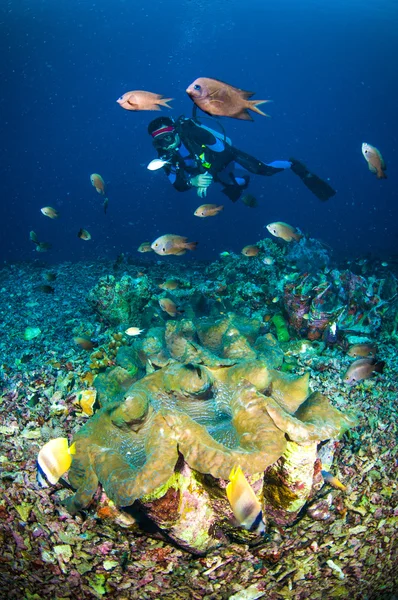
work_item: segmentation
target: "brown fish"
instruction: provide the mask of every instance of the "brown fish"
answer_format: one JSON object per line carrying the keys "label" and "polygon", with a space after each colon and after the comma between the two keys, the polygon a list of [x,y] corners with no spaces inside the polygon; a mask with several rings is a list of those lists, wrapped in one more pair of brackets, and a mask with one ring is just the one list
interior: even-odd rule
{"label": "brown fish", "polygon": [[38,285],[36,288],[36,290],[41,292],[49,294],[53,294],[55,290],[54,287],[44,284],[42,285]]}
{"label": "brown fish", "polygon": [[187,88],[186,92],[194,103],[203,111],[211,115],[226,116],[244,120],[254,120],[247,110],[251,110],[263,116],[269,116],[260,110],[257,106],[271,101],[269,100],[249,100],[255,93],[240,89],[218,80],[210,78],[198,78]]}
{"label": "brown fish", "polygon": [[359,382],[370,377],[375,372],[382,373],[384,369],[385,363],[384,361],[378,361],[373,358],[364,358],[355,361],[351,364],[344,376],[343,380],[346,384],[350,385],[354,385]]}
{"label": "brown fish", "polygon": [[185,254],[186,250],[195,250],[198,242],[187,242],[188,237],[185,237],[173,234],[166,234],[156,239],[151,245],[151,247],[157,254],[162,255],[175,255],[177,256]]}
{"label": "brown fish", "polygon": [[124,109],[132,111],[143,111],[141,110],[156,111],[161,110],[161,106],[171,108],[167,103],[174,99],[172,98],[164,98],[162,94],[158,94],[146,91],[137,90],[135,91],[131,91],[124,94],[116,101]]}
{"label": "brown fish", "polygon": [[73,338],[74,342],[78,345],[83,349],[88,351],[93,349],[96,345],[90,338],[81,336],[78,336]]}
{"label": "brown fish", "polygon": [[77,234],[79,238],[85,241],[87,241],[91,239],[91,234],[86,230],[82,228],[81,228]]}
{"label": "brown fish", "polygon": [[52,219],[55,219],[59,217],[59,213],[53,208],[48,206],[41,208],[41,210],[42,214]]}
{"label": "brown fish", "polygon": [[257,206],[257,199],[251,194],[244,194],[242,197],[242,202],[247,206],[251,208],[253,208]]}
{"label": "brown fish", "polygon": [[171,299],[167,298],[162,298],[160,299],[159,300],[159,304],[162,310],[168,314],[169,316],[174,317],[178,315],[178,314],[182,314],[182,312],[178,310],[176,305]]}
{"label": "brown fish", "polygon": [[241,252],[244,256],[251,257],[257,256],[259,252],[259,248],[255,245],[248,245],[244,247]]}
{"label": "brown fish", "polygon": [[285,241],[290,242],[294,240],[298,241],[304,236],[298,232],[296,228],[286,223],[282,222],[274,222],[267,225],[266,227],[269,232],[276,237],[283,239]]}
{"label": "brown fish", "polygon": [[159,288],[165,290],[169,290],[171,291],[176,289],[180,287],[179,281],[178,281],[175,279],[170,279],[158,285]]}
{"label": "brown fish", "polygon": [[137,250],[138,252],[143,253],[148,252],[152,252],[151,243],[149,242],[144,242],[142,243],[141,243]]}
{"label": "brown fish", "polygon": [[101,175],[97,174],[98,173],[94,173],[90,175],[90,179],[91,183],[98,193],[102,195],[105,195],[105,183]]}
{"label": "brown fish", "polygon": [[200,206],[194,211],[194,215],[198,217],[208,217],[217,215],[220,211],[222,211],[224,207],[223,205],[209,204],[204,204]]}
{"label": "brown fish", "polygon": [[377,349],[374,345],[366,343],[353,344],[355,345],[350,346],[347,352],[348,356],[355,357],[367,357],[371,356],[373,357],[376,355]]}
{"label": "brown fish", "polygon": [[367,161],[369,170],[376,175],[378,179],[386,179],[387,177],[385,173],[386,165],[384,160],[379,150],[373,146],[364,142],[362,145],[362,153],[366,161]]}

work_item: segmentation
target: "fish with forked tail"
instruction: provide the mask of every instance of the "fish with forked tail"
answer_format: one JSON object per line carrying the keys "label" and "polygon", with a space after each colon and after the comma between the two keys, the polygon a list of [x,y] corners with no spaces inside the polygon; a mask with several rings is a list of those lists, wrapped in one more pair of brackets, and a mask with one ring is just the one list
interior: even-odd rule
{"label": "fish with forked tail", "polygon": [[175,255],[177,256],[185,254],[186,250],[195,250],[198,242],[188,242],[187,240],[188,238],[183,236],[172,234],[166,234],[156,239],[151,245],[152,250],[153,250],[159,255]]}
{"label": "fish with forked tail", "polygon": [[378,361],[374,358],[363,358],[353,362],[348,369],[345,374],[343,379],[344,383],[350,385],[354,385],[365,379],[367,379],[372,376],[375,372],[379,373],[383,373],[385,362],[383,361]]}
{"label": "fish with forked tail", "polygon": [[136,90],[127,92],[120,97],[116,102],[124,109],[132,111],[159,111],[163,107],[172,108],[167,104],[174,98],[164,98],[162,94],[159,94],[141,90]]}
{"label": "fish with forked tail", "polygon": [[265,116],[270,116],[258,109],[258,105],[270,102],[270,100],[249,100],[255,93],[237,88],[219,80],[205,77],[198,78],[187,88],[186,92],[194,103],[202,110],[210,115],[225,116],[243,120],[254,120],[248,111],[248,109],[260,115]]}

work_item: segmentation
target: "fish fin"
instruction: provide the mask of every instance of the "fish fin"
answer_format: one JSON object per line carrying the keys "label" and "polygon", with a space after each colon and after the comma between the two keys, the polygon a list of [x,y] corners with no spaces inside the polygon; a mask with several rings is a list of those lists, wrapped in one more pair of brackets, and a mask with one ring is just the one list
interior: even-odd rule
{"label": "fish fin", "polygon": [[387,175],[385,173],[381,168],[378,172],[377,170],[377,179],[387,179]]}
{"label": "fish fin", "polygon": [[246,90],[238,89],[238,92],[241,97],[246,100],[247,100],[252,97],[255,93],[255,92],[248,91]]}
{"label": "fish fin", "polygon": [[198,242],[188,242],[190,243],[185,243],[184,246],[185,249],[194,250],[196,250],[196,248],[198,244]]}
{"label": "fish fin", "polygon": [[259,109],[258,106],[259,105],[266,103],[271,102],[270,100],[254,100],[252,101],[248,101],[248,105],[247,108],[263,116],[270,117],[270,116]]}
{"label": "fish fin", "polygon": [[209,101],[210,104],[218,104],[223,105],[223,100],[215,99],[216,98],[211,98]]}
{"label": "fish fin", "polygon": [[377,173],[377,168],[373,166],[370,162],[368,162],[368,166],[369,170],[373,173]]}
{"label": "fish fin", "polygon": [[69,448],[68,452],[72,455],[76,454],[76,443],[74,442]]}
{"label": "fish fin", "polygon": [[252,117],[247,110],[247,108],[243,108],[237,113],[233,115],[234,118],[242,120],[253,121],[253,119]]}
{"label": "fish fin", "polygon": [[217,214],[223,210],[224,208],[224,206],[222,205],[220,205],[214,208],[215,215],[216,214]]}
{"label": "fish fin", "polygon": [[165,107],[172,109],[172,107],[167,104],[169,102],[173,100],[173,98],[161,98],[160,100],[159,98],[158,104],[159,104]]}
{"label": "fish fin", "polygon": [[184,249],[180,250],[181,251],[175,253],[175,256],[180,256],[185,254],[187,252],[185,251],[187,250]]}
{"label": "fish fin", "polygon": [[160,111],[161,109],[161,107],[157,104],[153,104],[149,109],[149,107],[145,110],[154,111]]}

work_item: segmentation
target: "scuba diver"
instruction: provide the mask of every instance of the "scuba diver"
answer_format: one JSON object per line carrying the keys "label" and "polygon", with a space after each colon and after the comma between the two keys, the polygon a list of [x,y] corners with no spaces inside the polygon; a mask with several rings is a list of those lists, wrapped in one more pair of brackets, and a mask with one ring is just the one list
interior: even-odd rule
{"label": "scuba diver", "polygon": [[207,190],[213,181],[220,183],[223,187],[222,192],[234,202],[238,200],[242,193],[249,185],[250,173],[258,175],[270,176],[290,168],[314,195],[322,201],[326,201],[336,193],[330,185],[311,172],[300,162],[294,159],[274,161],[270,163],[265,163],[233,146],[230,139],[223,133],[209,128],[198,121],[195,117],[187,118],[182,115],[176,121],[168,116],[158,117],[149,123],[148,130],[159,158],[154,160],[155,166],[149,166],[152,170],[163,168],[175,189],[179,191],[184,191],[195,188],[199,197],[204,198],[207,194]]}

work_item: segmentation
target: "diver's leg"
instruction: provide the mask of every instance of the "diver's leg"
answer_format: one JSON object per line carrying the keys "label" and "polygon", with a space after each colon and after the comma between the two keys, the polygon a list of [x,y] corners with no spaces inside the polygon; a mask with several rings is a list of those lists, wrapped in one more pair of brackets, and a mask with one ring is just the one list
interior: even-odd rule
{"label": "diver's leg", "polygon": [[312,173],[300,162],[293,158],[288,161],[274,161],[269,163],[265,163],[246,153],[236,148],[232,148],[235,156],[235,161],[250,172],[256,174],[266,176],[271,176],[277,173],[290,168],[303,182],[310,191],[319,199],[323,201],[327,200],[336,194],[335,190],[331,186],[316,175]]}
{"label": "diver's leg", "polygon": [[305,165],[299,161],[293,158],[290,159],[291,165],[291,169],[303,182],[310,191],[320,200],[325,201],[334,196],[336,192],[328,183],[309,171]]}
{"label": "diver's leg", "polygon": [[217,175],[217,181],[221,183],[224,187],[222,191],[228,198],[234,202],[238,200],[242,193],[249,185],[250,178],[247,170],[243,168],[239,168],[239,172],[235,172],[235,162],[232,161],[221,171]]}

